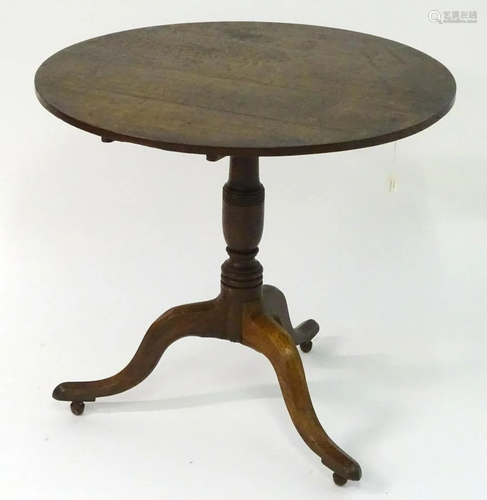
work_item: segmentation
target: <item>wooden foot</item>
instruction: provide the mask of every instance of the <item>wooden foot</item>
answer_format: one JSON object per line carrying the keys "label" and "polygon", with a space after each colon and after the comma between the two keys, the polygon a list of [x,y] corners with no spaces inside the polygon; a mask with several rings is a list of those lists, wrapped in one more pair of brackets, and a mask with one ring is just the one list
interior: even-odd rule
{"label": "wooden foot", "polygon": [[87,382],[66,382],[59,385],[54,389],[53,398],[57,400],[74,402],[71,407],[74,414],[80,415],[83,411],[84,407],[83,402],[92,401],[99,397],[111,396],[131,389],[143,381],[154,370],[165,350],[174,342],[184,337],[191,336],[224,338],[223,316],[220,312],[221,304],[219,300],[215,300],[179,306],[169,310],[161,316],[151,325],[133,358],[125,368],[117,374],[108,378]]}
{"label": "wooden foot", "polygon": [[346,480],[359,480],[362,476],[360,465],[335,444],[327,434],[321,425],[314,410],[310,396],[301,359],[295,346],[295,342],[288,332],[271,317],[262,307],[259,301],[246,304],[244,309],[242,330],[242,343],[265,355],[271,362],[276,372],[285,402],[295,427],[305,442],[321,459],[323,464],[336,473],[336,477]]}
{"label": "wooden foot", "polygon": [[293,328],[286,299],[282,291],[271,285],[263,285],[263,291],[262,304],[265,312],[281,325],[288,333],[291,337],[296,345],[300,345],[302,351],[306,353],[310,351],[312,347],[312,339],[316,336],[319,331],[319,325],[315,320],[311,319],[305,321],[295,328]]}

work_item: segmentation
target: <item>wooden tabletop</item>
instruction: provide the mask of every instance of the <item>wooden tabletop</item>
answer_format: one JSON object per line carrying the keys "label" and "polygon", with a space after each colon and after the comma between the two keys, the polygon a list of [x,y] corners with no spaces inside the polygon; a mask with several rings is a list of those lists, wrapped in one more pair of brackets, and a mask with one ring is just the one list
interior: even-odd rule
{"label": "wooden tabletop", "polygon": [[36,72],[35,87],[39,100],[53,114],[72,125],[100,136],[169,150],[212,155],[273,156],[318,153],[361,148],[397,140],[416,133],[435,123],[448,112],[454,103],[456,88],[455,80],[448,69],[435,59],[415,49],[387,39],[351,31],[307,25],[249,22],[214,22],[159,26],[131,30],[94,38],[63,49],[45,61]]}

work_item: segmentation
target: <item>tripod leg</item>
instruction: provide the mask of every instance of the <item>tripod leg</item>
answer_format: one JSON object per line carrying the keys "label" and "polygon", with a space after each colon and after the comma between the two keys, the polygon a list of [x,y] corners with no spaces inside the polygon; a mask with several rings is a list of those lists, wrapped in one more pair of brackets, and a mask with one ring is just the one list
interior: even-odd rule
{"label": "tripod leg", "polygon": [[294,328],[291,323],[289,311],[286,299],[282,291],[271,285],[263,285],[263,292],[262,303],[265,312],[274,319],[287,331],[294,341],[295,344],[300,346],[302,352],[309,352],[312,347],[312,340],[317,334],[319,330],[319,325],[315,320],[311,319],[307,320]]}
{"label": "tripod leg", "polygon": [[334,479],[337,484],[343,485],[349,480],[359,480],[361,476],[361,469],[358,463],[336,445],[326,433],[319,421],[312,404],[302,363],[294,342],[286,330],[259,308],[249,304],[244,314],[243,325],[242,343],[265,355],[271,362],[276,372],[285,402],[295,427],[305,442],[321,459],[322,463],[334,472]]}
{"label": "tripod leg", "polygon": [[86,382],[66,382],[57,386],[52,394],[54,399],[64,401],[72,401],[71,410],[78,415],[84,411],[84,401],[95,401],[96,398],[114,395],[129,390],[143,381],[154,369],[165,351],[171,344],[180,339],[189,336],[224,338],[223,323],[224,317],[221,313],[217,299],[214,300],[175,307],[169,310],[161,316],[151,325],[132,359],[125,368],[115,375],[104,379]]}

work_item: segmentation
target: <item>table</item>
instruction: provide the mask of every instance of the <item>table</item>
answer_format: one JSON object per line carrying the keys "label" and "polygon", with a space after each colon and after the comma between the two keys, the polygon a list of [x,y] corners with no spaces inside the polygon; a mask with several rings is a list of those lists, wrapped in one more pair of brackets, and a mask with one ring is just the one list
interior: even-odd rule
{"label": "table", "polygon": [[119,373],[105,379],[87,382],[65,382],[54,388],[54,399],[71,402],[72,413],[83,414],[84,403],[126,391],[143,381],[156,366],[165,350],[178,339],[189,336],[212,337],[241,343],[265,355],[273,365],[292,421],[304,441],[333,473],[334,482],[342,486],[349,480],[360,480],[362,473],[360,465],[333,442],[321,425],[314,411],[297,345],[307,353],[320,326],[312,319],[293,328],[284,294],[274,286],[263,284],[263,268],[256,258],[263,230],[264,212],[264,188],[259,179],[259,157],[312,154],[348,150],[382,144],[415,134],[440,120],[454,105],[456,85],[451,72],[435,59],[415,49],[387,39],[346,30],[295,24],[248,22],[207,22],[148,27],[97,37],[65,48],[44,61],[34,77],[37,96],[45,108],[67,123],[101,137],[104,142],[123,141],[176,152],[204,155],[211,162],[229,156],[229,177],[223,188],[223,230],[228,258],[221,267],[221,292],[212,300],[175,307],[165,312],[151,325],[132,360]]}

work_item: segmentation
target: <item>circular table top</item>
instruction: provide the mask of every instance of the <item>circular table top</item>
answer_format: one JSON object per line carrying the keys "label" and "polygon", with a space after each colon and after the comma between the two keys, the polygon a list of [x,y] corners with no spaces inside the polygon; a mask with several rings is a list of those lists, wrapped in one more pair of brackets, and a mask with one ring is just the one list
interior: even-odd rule
{"label": "circular table top", "polygon": [[79,128],[107,138],[176,151],[214,155],[274,156],[319,153],[367,147],[401,139],[423,130],[443,117],[454,104],[456,83],[449,70],[435,59],[413,48],[387,39],[351,31],[308,25],[250,22],[211,22],[159,26],[130,30],[90,39],[59,51],[41,65],[35,76],[35,87],[39,101],[54,115]]}

